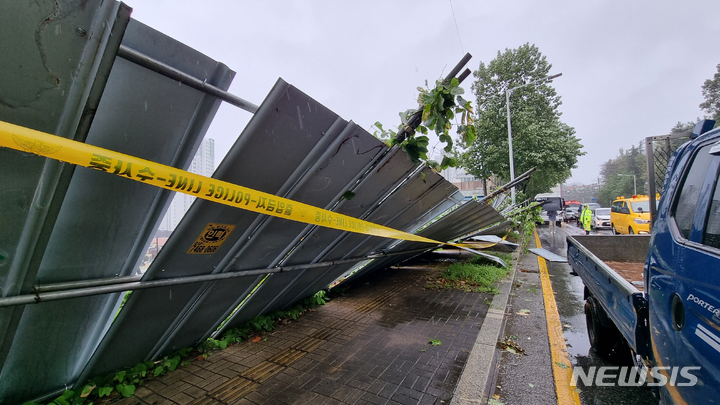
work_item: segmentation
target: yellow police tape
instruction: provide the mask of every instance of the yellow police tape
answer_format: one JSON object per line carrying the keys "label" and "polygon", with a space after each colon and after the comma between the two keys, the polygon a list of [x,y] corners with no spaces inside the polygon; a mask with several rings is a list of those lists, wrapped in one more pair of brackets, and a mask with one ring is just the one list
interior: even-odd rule
{"label": "yellow police tape", "polygon": [[0,121],[0,147],[6,147],[105,172],[136,181],[242,209],[309,224],[351,232],[394,239],[464,247],[464,245],[441,242],[419,236],[302,203],[175,168],[31,129]]}

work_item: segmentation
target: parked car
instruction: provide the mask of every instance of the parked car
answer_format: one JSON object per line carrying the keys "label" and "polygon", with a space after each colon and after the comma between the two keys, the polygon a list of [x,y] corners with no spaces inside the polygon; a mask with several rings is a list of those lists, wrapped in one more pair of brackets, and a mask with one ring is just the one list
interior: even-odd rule
{"label": "parked car", "polygon": [[650,220],[649,197],[645,195],[639,195],[628,198],[622,196],[617,198],[613,203],[611,209],[611,226],[614,234],[635,234],[650,233]]}
{"label": "parked car", "polygon": [[591,223],[591,228],[600,229],[607,229],[611,228],[611,208],[597,208],[592,210]]}
{"label": "parked car", "polygon": [[573,205],[565,208],[563,212],[563,218],[565,222],[576,221],[578,220],[580,212],[579,211],[580,206]]}

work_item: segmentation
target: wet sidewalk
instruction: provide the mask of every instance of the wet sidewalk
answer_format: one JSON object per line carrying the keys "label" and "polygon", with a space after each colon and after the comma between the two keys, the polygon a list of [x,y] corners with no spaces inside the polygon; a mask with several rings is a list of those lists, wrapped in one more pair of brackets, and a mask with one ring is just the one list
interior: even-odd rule
{"label": "wet sidewalk", "polygon": [[[437,291],[423,289],[429,278],[448,266],[448,262],[431,262],[419,260],[405,266],[376,272],[353,282],[346,296],[339,297],[294,321],[266,334],[259,343],[244,342],[215,353],[205,361],[197,361],[170,374],[153,380],[138,388],[134,397],[119,401],[122,405],[139,404],[445,404],[449,403],[487,312],[491,295],[453,290]],[[441,341],[442,345],[430,345],[430,339]]]}

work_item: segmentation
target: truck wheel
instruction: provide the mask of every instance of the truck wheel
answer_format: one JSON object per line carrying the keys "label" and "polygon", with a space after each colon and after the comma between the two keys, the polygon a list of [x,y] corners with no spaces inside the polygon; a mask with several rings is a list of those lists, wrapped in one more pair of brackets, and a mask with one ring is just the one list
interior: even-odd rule
{"label": "truck wheel", "polygon": [[628,231],[630,235],[634,234],[634,232],[632,228],[633,227],[629,227]]}
{"label": "truck wheel", "polygon": [[615,326],[610,321],[610,326],[603,325],[602,319],[607,319],[603,309],[591,295],[586,301],[585,311],[588,336],[592,349],[600,356],[613,361],[626,361],[630,358],[628,346]]}
{"label": "truck wheel", "polygon": [[618,235],[618,233],[614,225],[615,224],[611,224],[612,232],[612,234],[617,235]]}

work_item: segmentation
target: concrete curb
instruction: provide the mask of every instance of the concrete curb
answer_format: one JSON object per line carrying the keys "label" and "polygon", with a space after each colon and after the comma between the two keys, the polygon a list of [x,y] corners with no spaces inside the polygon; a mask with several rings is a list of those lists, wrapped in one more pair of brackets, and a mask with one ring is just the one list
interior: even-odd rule
{"label": "concrete curb", "polygon": [[493,374],[492,370],[498,341],[501,332],[504,328],[505,318],[505,312],[509,299],[510,294],[522,253],[522,248],[518,247],[513,256],[514,265],[507,277],[500,282],[498,288],[500,293],[495,295],[486,316],[456,388],[450,404],[455,405],[486,404],[488,400],[487,391],[489,380]]}

